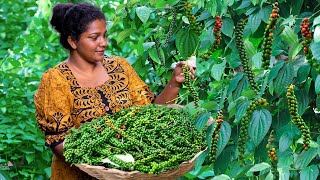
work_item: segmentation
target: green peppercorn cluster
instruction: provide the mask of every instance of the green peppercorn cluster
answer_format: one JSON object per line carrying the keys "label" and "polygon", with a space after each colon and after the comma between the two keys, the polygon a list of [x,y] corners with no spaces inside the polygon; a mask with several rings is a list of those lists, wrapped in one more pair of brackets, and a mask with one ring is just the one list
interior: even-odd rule
{"label": "green peppercorn cluster", "polygon": [[191,29],[198,34],[201,34],[202,30],[202,27],[200,23],[196,22],[196,18],[194,14],[193,14],[191,10],[192,8],[192,3],[188,1],[188,3],[187,1],[185,5],[184,8],[185,6],[186,15],[191,26]]}
{"label": "green peppercorn cluster", "polygon": [[[94,120],[90,123],[84,124],[78,129],[71,129],[65,140],[64,149],[64,154],[66,161],[73,164],[86,163],[92,165],[102,165],[108,168],[115,168],[126,171],[131,171],[136,170],[144,173],[157,174],[172,169],[177,168],[182,162],[190,160],[197,153],[204,149],[206,145],[205,140],[205,135],[197,131],[194,126],[194,121],[189,113],[180,108],[170,108],[165,106],[151,105],[141,107],[133,107],[121,110],[114,114],[105,116]],[[135,162],[126,162],[118,158],[114,155],[124,155],[129,154],[133,156]],[[105,164],[101,162],[107,158],[118,166],[108,163]]]}
{"label": "green peppercorn cluster", "polygon": [[243,31],[247,21],[242,19],[243,20],[240,20],[236,27],[235,35],[236,37],[236,44],[238,49],[241,62],[244,69],[244,72],[247,76],[249,80],[249,82],[253,90],[257,93],[258,91],[258,86],[256,82],[254,80],[254,74],[252,70],[248,65],[249,59],[246,54],[245,47],[243,41]]}
{"label": "green peppercorn cluster", "polygon": [[198,94],[193,86],[192,87],[191,80],[192,82],[190,75],[190,73],[188,65],[184,65],[182,66],[185,80],[184,83],[194,99],[194,106],[198,106],[199,98]]}
{"label": "green peppercorn cluster", "polygon": [[172,8],[172,19],[170,23],[168,32],[166,38],[166,44],[168,47],[170,39],[173,33],[173,31],[176,21],[177,14],[177,10],[174,8]]}
{"label": "green peppercorn cluster", "polygon": [[239,158],[242,162],[242,164],[245,164],[245,160],[244,155],[245,151],[245,147],[248,134],[248,128],[250,120],[254,111],[255,110],[259,107],[263,107],[268,105],[266,99],[262,98],[261,99],[257,99],[253,101],[252,101],[247,110],[245,115],[242,118],[240,124],[241,122],[241,125],[239,135],[238,146],[239,154]]}
{"label": "green peppercorn cluster", "polygon": [[202,61],[205,61],[209,59],[213,52],[217,50],[221,42],[221,30],[220,32],[223,22],[222,24],[222,20],[220,16],[216,16],[215,19],[216,17],[213,33],[215,37],[215,40],[211,46],[209,51],[201,55]]}
{"label": "green peppercorn cluster", "polygon": [[211,144],[210,148],[209,157],[209,161],[212,163],[214,163],[216,159],[217,149],[218,151],[217,147],[218,148],[217,146],[219,137],[219,133],[223,122],[223,117],[221,113],[220,114],[217,119],[215,124],[212,136]]}
{"label": "green peppercorn cluster", "polygon": [[263,53],[262,51],[263,62],[262,67],[266,70],[269,68],[271,55],[272,54],[272,50],[273,34],[272,32],[275,28],[275,26],[278,20],[276,20],[280,17],[279,13],[280,9],[278,7],[278,2],[275,2],[273,5],[273,9],[268,22],[264,33],[263,46]]}
{"label": "green peppercorn cluster", "polygon": [[310,146],[310,140],[311,138],[310,134],[310,130],[302,118],[298,113],[298,105],[297,100],[294,93],[294,85],[290,85],[287,89],[287,93],[286,95],[288,100],[289,110],[291,117],[292,121],[298,128],[302,133],[303,143],[304,149],[307,150]]}
{"label": "green peppercorn cluster", "polygon": [[302,35],[304,38],[303,43],[302,41],[304,56],[305,54],[307,61],[308,59],[309,64],[316,69],[317,73],[320,73],[320,64],[318,63],[317,62],[316,58],[313,58],[313,56],[312,52],[310,48],[310,46],[312,39],[312,35],[310,31],[310,27],[309,18],[304,18],[301,23],[300,28]]}
{"label": "green peppercorn cluster", "polygon": [[268,151],[268,156],[270,160],[271,166],[271,171],[273,175],[273,179],[278,180],[279,178],[279,173],[277,169],[278,158],[276,154],[276,151],[274,141],[273,133],[271,132],[268,139],[268,145],[267,143],[266,147]]}

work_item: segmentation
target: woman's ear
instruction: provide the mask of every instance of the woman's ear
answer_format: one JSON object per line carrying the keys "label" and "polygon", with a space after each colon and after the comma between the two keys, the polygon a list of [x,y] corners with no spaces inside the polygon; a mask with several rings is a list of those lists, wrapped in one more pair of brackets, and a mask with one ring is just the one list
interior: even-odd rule
{"label": "woman's ear", "polygon": [[76,41],[74,40],[73,39],[71,36],[68,36],[67,40],[72,49],[77,49]]}

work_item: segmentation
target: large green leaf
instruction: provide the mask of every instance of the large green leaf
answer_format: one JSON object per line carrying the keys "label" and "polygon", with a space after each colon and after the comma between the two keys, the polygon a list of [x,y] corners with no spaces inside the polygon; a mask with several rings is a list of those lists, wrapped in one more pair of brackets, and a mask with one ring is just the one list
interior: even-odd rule
{"label": "large green leaf", "polygon": [[251,167],[247,173],[247,175],[251,176],[253,172],[262,171],[271,167],[268,163],[262,162],[263,163],[256,164],[252,167]]}
{"label": "large green leaf", "polygon": [[[157,52],[156,48],[150,48],[148,51],[149,55],[153,61],[157,63],[157,64],[161,64],[161,62]],[[162,52],[161,54],[163,55]]]}
{"label": "large green leaf", "polygon": [[311,69],[309,64],[305,64],[301,66],[300,66],[297,73],[297,80],[300,84],[301,83],[306,80],[309,74],[310,70]]}
{"label": "large green leaf", "polygon": [[117,37],[117,44],[118,44],[124,40],[126,38],[132,34],[135,30],[133,29],[126,29],[122,31],[122,33],[121,31]]}
{"label": "large green leaf", "polygon": [[231,179],[228,175],[224,174],[223,174],[216,176],[211,179],[212,180],[231,180]]}
{"label": "large green leaf", "polygon": [[243,116],[246,112],[246,111],[249,106],[251,102],[249,101],[243,101],[241,102],[237,105],[235,118],[234,123],[236,123],[240,121]]}
{"label": "large green leaf", "polygon": [[218,150],[216,156],[219,156],[220,154],[228,143],[231,135],[231,128],[228,122],[224,121],[222,124],[219,134],[219,136],[217,146]]}
{"label": "large green leaf", "polygon": [[317,166],[316,165],[312,165],[310,166],[305,168],[301,171],[300,175],[300,179],[303,180],[314,180],[318,178],[319,174],[319,170]]}
{"label": "large green leaf", "polygon": [[269,130],[272,122],[272,118],[271,114],[268,110],[264,109],[260,110],[256,110],[253,112],[251,122],[249,126],[249,135],[252,140],[256,146],[261,142]]}
{"label": "large green leaf", "polygon": [[290,168],[288,167],[284,167],[282,168],[278,168],[279,176],[279,180],[289,180],[290,174]]}
{"label": "large green leaf", "polygon": [[298,157],[295,162],[294,165],[295,168],[300,169],[307,167],[312,160],[314,159],[317,154],[317,148],[310,148],[306,151],[303,151]]}
{"label": "large green leaf", "polygon": [[307,108],[309,104],[310,99],[309,101],[309,99],[308,92],[302,91],[296,91],[295,94],[297,99],[298,105],[298,113],[301,115],[303,115]]}
{"label": "large green leaf", "polygon": [[286,63],[286,65],[282,68],[280,70],[278,74],[278,76],[274,81],[275,92],[279,95],[280,95],[286,91],[287,86],[291,84],[293,80],[294,76],[294,69],[293,64],[289,62],[290,63]]}
{"label": "large green leaf", "polygon": [[296,43],[298,44],[294,44],[290,46],[289,51],[288,53],[289,57],[290,60],[294,60],[297,55],[301,50],[302,48],[302,44],[300,43]]}
{"label": "large green leaf", "polygon": [[194,169],[197,169],[202,166],[202,165],[206,158],[208,153],[207,151],[208,150],[204,151],[199,155],[194,164]]}
{"label": "large green leaf", "polygon": [[213,65],[213,66],[211,70],[211,75],[215,80],[219,81],[221,80],[221,76],[223,75],[226,65],[226,61],[221,62],[223,63]]}
{"label": "large green leaf", "polygon": [[318,43],[320,42],[320,25],[318,25],[315,27],[314,36],[314,40],[317,44]]}
{"label": "large green leaf", "polygon": [[198,131],[201,131],[204,127],[208,121],[209,118],[211,114],[210,112],[204,112],[198,115],[196,120],[195,122],[195,126]]}
{"label": "large green leaf", "polygon": [[222,20],[223,24],[221,30],[221,32],[227,36],[232,37],[234,29],[234,23],[232,19],[227,17],[223,17]]}
{"label": "large green leaf", "polygon": [[180,29],[177,34],[175,44],[176,42],[176,46],[179,52],[182,57],[187,58],[194,54],[198,45],[199,41],[199,37],[197,36],[193,30],[187,29]]}
{"label": "large green leaf", "polygon": [[303,4],[304,0],[292,0],[288,2],[291,2],[292,14],[295,15],[299,15],[301,10],[301,8]]}
{"label": "large green leaf", "polygon": [[286,25],[282,33],[281,34],[281,39],[290,45],[298,44],[299,42],[297,34],[295,33],[291,27],[287,26]]}
{"label": "large green leaf", "polygon": [[248,40],[244,40],[244,44],[246,52],[249,58],[250,57],[251,57],[255,55],[257,51],[256,50],[253,44],[253,43]]}
{"label": "large green leaf", "polygon": [[276,63],[274,67],[270,70],[270,72],[268,76],[268,82],[272,81],[272,80],[278,76],[279,70],[283,67],[284,63],[284,61],[280,61]]}
{"label": "large green leaf", "polygon": [[208,3],[206,3],[206,5],[209,11],[213,17],[216,16],[217,12],[217,4],[216,0],[211,0],[213,1],[208,1]]}
{"label": "large green leaf", "polygon": [[285,133],[280,137],[279,144],[279,151],[282,152],[283,152],[289,148],[291,143],[292,143],[292,137],[288,134],[290,133]]}
{"label": "large green leaf", "polygon": [[320,75],[318,75],[315,81],[315,90],[316,94],[319,94],[320,92]]}
{"label": "large green leaf", "polygon": [[238,99],[241,95],[243,91],[243,90],[247,88],[249,83],[247,76],[244,76],[239,82],[236,89],[234,91],[232,95],[233,99]]}
{"label": "large green leaf", "polygon": [[239,82],[244,76],[244,73],[240,72],[241,73],[237,73],[232,80],[231,80],[229,85],[228,88],[227,94],[229,94],[235,90],[236,89]]}
{"label": "large green leaf", "polygon": [[248,19],[248,22],[247,25],[249,29],[250,27],[251,33],[254,33],[258,28],[261,22],[262,18],[259,12],[258,12],[254,14],[251,14]]}
{"label": "large green leaf", "polygon": [[140,20],[144,23],[146,23],[147,22],[149,18],[151,13],[151,9],[145,6],[141,6],[136,8],[136,13]]}

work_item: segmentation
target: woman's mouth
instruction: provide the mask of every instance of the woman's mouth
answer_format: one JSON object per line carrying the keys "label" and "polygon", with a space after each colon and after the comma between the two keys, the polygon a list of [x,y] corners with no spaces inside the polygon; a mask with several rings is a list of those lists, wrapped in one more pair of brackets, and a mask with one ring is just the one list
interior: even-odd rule
{"label": "woman's mouth", "polygon": [[102,56],[103,54],[104,56],[104,51],[96,51],[97,54]]}

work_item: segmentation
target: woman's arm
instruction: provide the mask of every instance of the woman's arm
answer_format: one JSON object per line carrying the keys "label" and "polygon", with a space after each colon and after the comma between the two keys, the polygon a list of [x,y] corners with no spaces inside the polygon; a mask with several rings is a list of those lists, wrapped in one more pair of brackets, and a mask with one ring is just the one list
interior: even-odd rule
{"label": "woman's arm", "polygon": [[64,160],[65,158],[63,155],[63,147],[64,143],[65,142],[61,143],[53,147],[51,147],[52,152],[58,157]]}
{"label": "woman's arm", "polygon": [[[170,80],[163,90],[156,98],[154,102],[156,104],[172,104],[175,102],[174,100],[177,96],[182,83],[183,83],[185,79],[184,76],[182,67],[185,63],[186,62],[182,62],[178,63],[173,72],[173,74]],[[190,75],[192,79],[194,78],[195,68],[190,66],[189,67],[190,71]]]}

